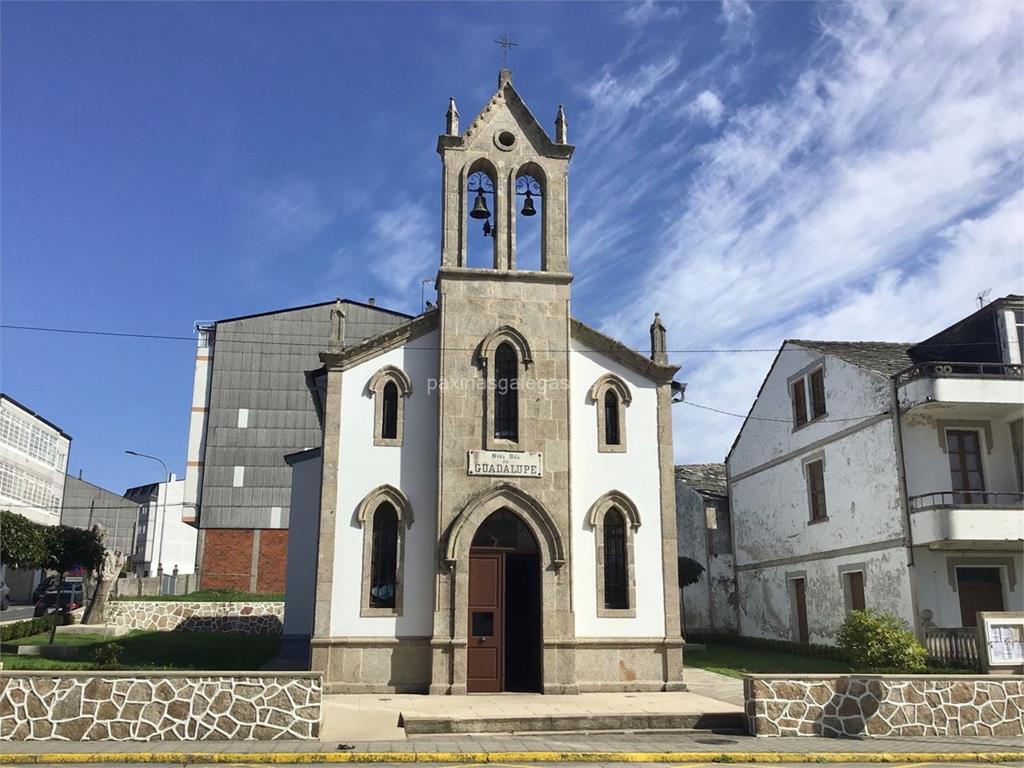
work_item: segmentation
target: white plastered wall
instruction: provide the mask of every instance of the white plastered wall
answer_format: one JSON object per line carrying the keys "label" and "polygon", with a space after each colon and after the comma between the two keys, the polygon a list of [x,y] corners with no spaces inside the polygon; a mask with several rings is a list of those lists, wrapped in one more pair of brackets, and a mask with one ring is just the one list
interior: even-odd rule
{"label": "white plastered wall", "polygon": [[1003,590],[1004,608],[1009,611],[1024,611],[1024,593],[1020,581],[1024,574],[1024,557],[1019,550],[975,550],[953,551],[930,550],[924,547],[915,549],[915,575],[919,611],[930,610],[932,614],[931,622],[937,627],[961,627],[960,603],[955,581],[955,573],[951,574],[951,566],[954,571],[957,564],[975,567],[994,566],[999,567]]}
{"label": "white plastered wall", "polygon": [[[438,376],[438,333],[434,331],[417,338],[403,346],[356,365],[342,374],[340,443],[331,630],[332,636],[389,637],[429,636],[432,631],[437,465],[437,390],[428,384]],[[391,484],[407,495],[414,514],[414,524],[406,530],[403,566],[403,613],[396,617],[360,617],[364,530],[355,519],[357,507],[369,492],[383,484]],[[403,446],[374,446],[374,403],[366,388],[370,378],[387,364],[404,370],[411,380],[413,392],[404,402]]]}
{"label": "white plastered wall", "polygon": [[[661,542],[660,480],[657,429],[657,393],[652,382],[574,340],[570,344],[570,434],[571,446],[570,475],[572,539],[571,560],[576,636],[581,637],[664,637],[664,608]],[[596,500],[610,490],[618,490],[631,498],[639,510],[641,525],[634,535],[634,558],[636,613],[635,618],[601,618],[597,617],[596,550],[594,533],[586,520],[587,512]],[[588,393],[595,380],[609,372],[623,379],[632,393],[632,404],[625,409],[625,436],[627,451],[620,453],[599,453],[598,445],[596,404],[588,402]]]}

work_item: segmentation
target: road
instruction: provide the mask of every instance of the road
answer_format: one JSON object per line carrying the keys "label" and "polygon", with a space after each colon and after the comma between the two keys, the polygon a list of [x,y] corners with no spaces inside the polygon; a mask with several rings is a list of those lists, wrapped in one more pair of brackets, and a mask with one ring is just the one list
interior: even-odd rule
{"label": "road", "polygon": [[33,618],[34,605],[16,605],[12,604],[6,610],[0,611],[0,623],[5,623],[11,621],[18,621]]}

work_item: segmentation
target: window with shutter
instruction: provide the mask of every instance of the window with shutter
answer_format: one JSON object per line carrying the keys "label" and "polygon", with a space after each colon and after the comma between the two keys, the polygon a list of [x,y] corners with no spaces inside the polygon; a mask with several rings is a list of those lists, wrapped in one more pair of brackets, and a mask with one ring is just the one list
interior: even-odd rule
{"label": "window with shutter", "polygon": [[605,609],[624,609],[629,607],[628,592],[628,577],[625,521],[620,511],[613,507],[606,512],[604,522],[604,595]]}
{"label": "window with shutter", "polygon": [[502,342],[495,353],[494,399],[495,403],[494,436],[498,439],[518,441],[518,361],[516,353],[510,343]]}
{"label": "window with shutter", "polygon": [[806,464],[806,475],[807,479],[811,522],[827,519],[827,514],[823,467],[824,469],[824,460],[816,460]]}

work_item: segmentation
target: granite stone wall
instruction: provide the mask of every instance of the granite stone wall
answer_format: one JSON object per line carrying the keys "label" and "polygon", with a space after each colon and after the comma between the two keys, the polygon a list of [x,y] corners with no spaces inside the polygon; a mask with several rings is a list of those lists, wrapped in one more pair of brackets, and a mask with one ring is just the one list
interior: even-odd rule
{"label": "granite stone wall", "polygon": [[284,602],[207,602],[167,601],[111,601],[107,603],[104,623],[133,629],[167,631],[194,631],[248,634],[280,634],[283,628]]}
{"label": "granite stone wall", "polygon": [[744,680],[749,733],[759,736],[829,736],[833,737],[950,736],[1024,736],[1024,676],[909,676],[855,675],[851,676],[749,676]]}
{"label": "granite stone wall", "polygon": [[233,674],[182,672],[143,673],[139,672],[19,672],[0,673],[0,741],[60,740],[71,741],[158,741],[318,739],[320,731],[322,685],[320,675],[313,673]]}

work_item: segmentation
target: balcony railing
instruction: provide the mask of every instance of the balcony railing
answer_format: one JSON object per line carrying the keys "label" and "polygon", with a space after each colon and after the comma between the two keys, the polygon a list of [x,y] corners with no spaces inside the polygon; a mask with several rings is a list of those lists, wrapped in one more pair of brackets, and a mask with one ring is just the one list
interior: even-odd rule
{"label": "balcony railing", "polygon": [[934,508],[958,508],[967,507],[990,508],[1011,508],[1024,509],[1024,493],[1018,492],[956,491],[942,491],[917,495],[909,498],[909,504],[912,513]]}
{"label": "balcony railing", "polygon": [[977,628],[971,627],[960,627],[956,628],[925,628],[925,643],[929,658],[950,666],[969,667],[977,665],[979,661],[978,636]]}
{"label": "balcony railing", "polygon": [[913,365],[895,375],[896,385],[900,386],[920,378],[985,378],[1008,379],[1024,379],[1024,366],[1017,364],[978,362],[924,362]]}

